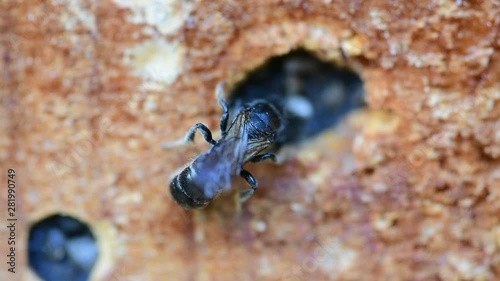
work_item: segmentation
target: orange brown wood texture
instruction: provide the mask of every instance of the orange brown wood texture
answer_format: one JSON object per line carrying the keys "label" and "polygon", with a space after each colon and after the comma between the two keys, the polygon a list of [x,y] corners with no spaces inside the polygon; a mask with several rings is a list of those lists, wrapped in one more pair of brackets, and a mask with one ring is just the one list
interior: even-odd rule
{"label": "orange brown wood texture", "polygon": [[[27,231],[33,223],[55,213],[70,214],[88,223],[98,240],[100,255],[92,274],[94,280],[500,280],[500,9],[498,1],[267,1],[195,1],[168,0],[134,1],[2,1],[0,5],[0,100],[0,164],[2,224],[5,220],[7,168],[17,169],[18,260],[16,277],[20,280],[38,280],[27,264]],[[234,222],[234,209],[230,196],[216,200],[209,209],[186,213],[171,200],[167,187],[172,173],[209,146],[198,140],[193,146],[163,151],[159,144],[179,138],[197,121],[217,129],[221,112],[214,95],[215,84],[225,79],[231,87],[268,59],[301,46],[324,60],[350,67],[361,75],[367,95],[368,109],[350,114],[339,130],[331,130],[299,146],[284,164],[263,163],[247,166],[260,182],[260,189],[243,207],[239,227]],[[14,280],[4,268],[7,229],[0,228],[1,280]],[[246,185],[239,179],[234,180],[234,186]]]}

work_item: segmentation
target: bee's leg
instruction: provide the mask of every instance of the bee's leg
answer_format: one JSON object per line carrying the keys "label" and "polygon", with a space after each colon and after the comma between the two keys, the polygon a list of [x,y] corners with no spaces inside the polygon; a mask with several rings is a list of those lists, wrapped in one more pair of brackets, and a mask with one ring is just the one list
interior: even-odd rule
{"label": "bee's leg", "polygon": [[277,156],[274,154],[270,153],[266,153],[264,154],[258,155],[250,159],[250,161],[255,163],[264,161],[268,159],[270,159],[275,162],[277,161]]}
{"label": "bee's leg", "polygon": [[246,201],[251,197],[258,186],[257,182],[251,173],[243,169],[240,171],[240,175],[251,187],[250,189],[240,192],[239,197],[242,203]]}
{"label": "bee's leg", "polygon": [[222,82],[217,85],[216,89],[216,93],[218,101],[222,108],[223,108],[224,112],[221,118],[220,124],[221,134],[223,138],[226,134],[227,127],[229,115],[229,108],[224,98],[224,91],[223,84]]}
{"label": "bee's leg", "polygon": [[281,153],[276,154],[270,153],[264,153],[266,154],[258,155],[256,156],[251,159],[250,160],[250,161],[255,163],[257,162],[261,162],[267,159],[271,159],[272,161],[277,163],[279,164],[283,163],[286,159],[286,156]]}
{"label": "bee's leg", "polygon": [[236,193],[235,195],[234,193],[234,208],[235,206],[234,215],[235,224],[238,228],[240,226],[241,222],[242,212],[243,214],[242,207],[242,200],[240,197],[240,195]]}
{"label": "bee's leg", "polygon": [[187,133],[184,138],[177,141],[170,142],[168,143],[162,144],[162,148],[166,149],[179,146],[185,145],[193,142],[194,140],[195,135],[197,128],[200,131],[206,141],[212,145],[216,145],[216,141],[212,138],[212,135],[210,129],[203,124],[202,123],[198,123],[192,127]]}

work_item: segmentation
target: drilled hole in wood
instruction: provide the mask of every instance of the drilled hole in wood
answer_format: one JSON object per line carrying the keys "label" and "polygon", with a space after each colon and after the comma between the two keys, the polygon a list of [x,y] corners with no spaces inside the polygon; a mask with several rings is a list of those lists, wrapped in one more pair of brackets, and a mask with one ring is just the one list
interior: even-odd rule
{"label": "drilled hole in wood", "polygon": [[90,229],[85,223],[69,216],[59,215],[53,215],[34,224],[30,229],[28,247],[29,255],[28,253],[29,264],[32,269],[42,280],[49,281],[58,281],[62,280],[83,281],[87,280],[98,256],[98,252],[95,238]]}
{"label": "drilled hole in wood", "polygon": [[234,108],[257,99],[265,99],[273,103],[283,114],[286,120],[286,126],[278,141],[278,147],[283,145],[296,143],[315,136],[325,130],[333,127],[345,116],[351,111],[365,106],[363,84],[361,78],[354,72],[348,69],[339,67],[329,62],[324,62],[305,50],[295,50],[285,55],[273,58],[251,73],[233,89],[228,99],[230,108]]}

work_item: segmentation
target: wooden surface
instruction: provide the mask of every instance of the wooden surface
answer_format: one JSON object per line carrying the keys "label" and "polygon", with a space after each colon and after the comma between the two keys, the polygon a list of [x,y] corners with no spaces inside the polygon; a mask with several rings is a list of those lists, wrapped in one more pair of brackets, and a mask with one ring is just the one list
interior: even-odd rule
{"label": "wooden surface", "polygon": [[[500,97],[499,4],[494,1],[311,1],[1,1],[0,34],[2,60],[0,70],[0,180],[5,184],[7,168],[16,168],[18,183],[17,279],[36,280],[26,264],[27,231],[33,222],[55,213],[69,214],[88,222],[98,239],[100,254],[92,280],[500,280]],[[301,45],[324,59],[354,68],[364,79],[369,109],[351,114],[337,132],[328,132],[295,149],[295,154],[280,167],[271,163],[248,166],[262,186],[244,207],[240,228],[234,225],[234,211],[229,198],[221,198],[209,209],[195,213],[182,211],[170,198],[166,185],[174,172],[208,146],[200,142],[187,148],[165,151],[160,149],[160,143],[181,137],[193,123],[203,122],[216,129],[221,114],[213,93],[217,81],[226,80],[232,85],[271,56],[283,54]],[[6,227],[0,227],[0,253],[6,253]],[[2,257],[0,280],[12,280]],[[0,202],[6,202],[6,193],[1,186]],[[1,210],[2,225],[6,211]]]}

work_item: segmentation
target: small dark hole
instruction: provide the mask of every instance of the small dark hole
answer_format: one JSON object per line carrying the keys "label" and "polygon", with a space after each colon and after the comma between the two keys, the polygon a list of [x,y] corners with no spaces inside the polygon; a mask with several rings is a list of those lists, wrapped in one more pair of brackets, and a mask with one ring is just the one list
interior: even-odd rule
{"label": "small dark hole", "polygon": [[322,61],[310,53],[304,50],[295,50],[286,55],[272,58],[265,64],[248,75],[246,79],[236,86],[228,99],[230,108],[237,108],[243,104],[259,99],[265,99],[273,103],[283,114],[286,120],[286,126],[278,141],[278,146],[291,143],[295,143],[314,136],[338,123],[351,110],[365,106],[363,84],[359,76],[351,70],[340,68],[330,63]]}
{"label": "small dark hole", "polygon": [[83,281],[88,280],[92,268],[95,263],[98,253],[96,242],[94,236],[87,225],[77,219],[67,216],[57,215],[53,215],[33,225],[30,230],[29,235],[28,249],[29,253],[29,265],[42,280],[49,281],[69,280],[74,281]]}

